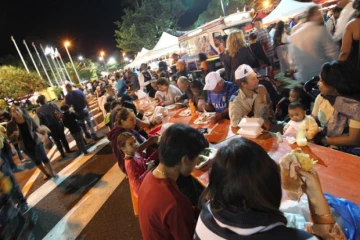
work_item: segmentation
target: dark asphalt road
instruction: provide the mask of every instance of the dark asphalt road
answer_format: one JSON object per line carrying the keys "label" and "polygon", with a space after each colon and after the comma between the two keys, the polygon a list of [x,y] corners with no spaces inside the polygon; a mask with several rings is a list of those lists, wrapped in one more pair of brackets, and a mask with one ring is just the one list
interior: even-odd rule
{"label": "dark asphalt road", "polygon": [[[30,187],[26,195],[30,206],[35,200],[33,209],[39,216],[38,221],[33,230],[35,239],[113,239],[136,240],[141,239],[141,233],[139,228],[138,219],[134,216],[129,188],[128,179],[122,177],[121,180],[112,178],[111,169],[115,169],[116,176],[120,176],[120,170],[117,166],[109,143],[101,143],[107,140],[102,140],[98,143],[94,142],[89,142],[90,147],[97,143],[90,155],[86,156],[81,155],[75,152],[70,154],[64,159],[56,159],[52,161],[53,166],[63,180],[60,184],[53,180],[45,181],[42,178],[42,174],[35,175],[36,179],[33,181],[29,181],[34,174],[36,169],[32,163],[23,164],[19,164],[19,170],[15,171],[15,176],[22,190],[28,184]],[[85,203],[90,204],[91,200],[95,201],[85,211],[77,212],[77,208]],[[103,127],[97,131],[99,136],[105,136],[107,129]],[[69,232],[75,231],[71,238],[61,234],[61,231]],[[94,209],[98,209],[90,218],[86,215]],[[72,170],[71,174],[64,175],[63,172],[68,168]],[[97,121],[100,125],[102,121],[102,115],[97,117]],[[61,222],[67,222],[66,227],[64,230]],[[95,100],[92,104],[92,109],[96,109]],[[73,140],[70,134],[68,137],[69,143]],[[103,191],[104,194],[96,194],[96,191]],[[117,182],[114,186],[109,182]],[[71,150],[77,150],[76,145]],[[109,194],[105,194],[109,191],[114,191]],[[98,112],[95,110],[93,116]],[[106,188],[114,187],[112,190]],[[55,234],[50,236],[50,232]],[[68,218],[73,219],[68,221]]]}

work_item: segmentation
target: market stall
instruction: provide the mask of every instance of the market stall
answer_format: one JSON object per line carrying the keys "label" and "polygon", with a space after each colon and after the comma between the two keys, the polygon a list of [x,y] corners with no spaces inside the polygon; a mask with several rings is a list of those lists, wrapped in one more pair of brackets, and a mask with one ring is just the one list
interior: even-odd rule
{"label": "market stall", "polygon": [[282,0],[279,4],[268,16],[263,19],[263,24],[268,24],[282,20],[298,15],[304,12],[308,9],[313,6],[317,6],[318,5],[312,2],[300,2],[292,0]]}

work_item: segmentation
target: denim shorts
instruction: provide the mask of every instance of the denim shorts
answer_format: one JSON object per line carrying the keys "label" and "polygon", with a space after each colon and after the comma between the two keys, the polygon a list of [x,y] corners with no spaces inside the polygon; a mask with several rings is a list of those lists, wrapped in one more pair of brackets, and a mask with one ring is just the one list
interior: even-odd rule
{"label": "denim shorts", "polygon": [[30,149],[26,148],[24,152],[37,166],[42,164],[43,163],[45,164],[50,162],[50,161],[46,154],[44,147],[42,143],[38,143],[36,146]]}

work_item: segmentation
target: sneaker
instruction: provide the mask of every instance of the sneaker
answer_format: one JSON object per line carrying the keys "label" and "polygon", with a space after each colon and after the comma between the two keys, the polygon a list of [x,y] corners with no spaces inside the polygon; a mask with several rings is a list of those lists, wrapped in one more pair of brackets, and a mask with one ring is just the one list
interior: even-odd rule
{"label": "sneaker", "polygon": [[83,152],[84,155],[87,155],[91,152],[86,151]]}
{"label": "sneaker", "polygon": [[95,136],[92,138],[94,141],[98,141],[102,138],[97,137],[99,136]]}

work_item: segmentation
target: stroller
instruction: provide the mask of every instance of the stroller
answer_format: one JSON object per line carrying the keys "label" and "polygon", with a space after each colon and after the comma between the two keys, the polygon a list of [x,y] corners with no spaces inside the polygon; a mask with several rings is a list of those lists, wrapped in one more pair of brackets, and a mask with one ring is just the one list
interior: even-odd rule
{"label": "stroller", "polygon": [[32,228],[36,223],[38,217],[33,210],[29,210],[25,199],[21,192],[19,187],[7,162],[4,162],[0,157],[0,226],[0,239],[8,240],[12,239],[31,240],[35,238],[32,232]]}

